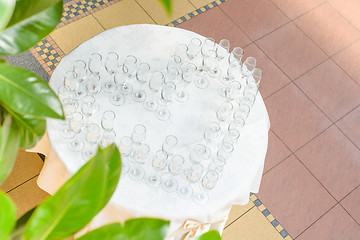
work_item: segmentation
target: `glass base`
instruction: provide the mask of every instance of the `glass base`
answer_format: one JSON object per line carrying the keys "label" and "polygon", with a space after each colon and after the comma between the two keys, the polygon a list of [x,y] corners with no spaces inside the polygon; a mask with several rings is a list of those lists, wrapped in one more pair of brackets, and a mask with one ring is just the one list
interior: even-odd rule
{"label": "glass base", "polygon": [[139,167],[135,168],[133,168],[129,170],[129,176],[132,180],[137,181],[141,181],[144,177],[145,173],[143,169]]}
{"label": "glass base", "polygon": [[193,191],[191,187],[189,186],[184,186],[180,188],[179,188],[177,192],[179,197],[186,199],[188,199],[192,197]]}
{"label": "glass base", "polygon": [[149,100],[144,102],[144,106],[145,110],[150,111],[154,111],[158,108],[158,104],[155,100],[151,99],[153,100]]}
{"label": "glass base", "polygon": [[83,150],[84,146],[84,145],[83,141],[82,141],[78,139],[75,139],[71,140],[68,144],[68,148],[72,151],[77,152],[81,152]]}
{"label": "glass base", "polygon": [[180,91],[176,93],[175,98],[177,101],[182,103],[187,102],[189,98],[189,94],[186,92],[184,91]]}
{"label": "glass base", "polygon": [[146,93],[144,91],[140,90],[135,92],[132,94],[132,99],[136,102],[144,102],[146,98]]}
{"label": "glass base", "polygon": [[116,93],[114,94],[110,97],[110,101],[113,105],[118,106],[123,105],[125,103],[125,99],[124,95],[123,95],[120,93]]}
{"label": "glass base", "polygon": [[193,200],[196,204],[203,205],[207,203],[208,201],[208,197],[207,193],[203,192],[198,193],[194,194],[193,199]]}
{"label": "glass base", "polygon": [[160,176],[156,175],[151,175],[153,176],[150,176],[145,179],[145,183],[150,187],[154,188],[159,187],[161,183],[161,179]]}
{"label": "glass base", "polygon": [[164,121],[168,120],[169,119],[171,115],[170,111],[166,108],[161,107],[159,108],[155,111],[155,115],[159,120]]}
{"label": "glass base", "polygon": [[199,78],[194,81],[195,86],[201,89],[204,89],[208,87],[209,83],[209,82],[206,77],[201,77],[203,78]]}
{"label": "glass base", "polygon": [[75,132],[72,131],[70,127],[66,125],[66,126],[59,131],[60,138],[61,137],[65,139],[70,139],[74,137],[76,135]]}
{"label": "glass base", "polygon": [[170,193],[171,192],[177,191],[176,190],[178,186],[178,184],[175,179],[171,178],[168,179],[162,182],[162,187],[165,191]]}
{"label": "glass base", "polygon": [[122,84],[119,88],[119,92],[123,94],[123,95],[127,95],[131,94],[131,93],[133,89],[131,85],[127,84]]}

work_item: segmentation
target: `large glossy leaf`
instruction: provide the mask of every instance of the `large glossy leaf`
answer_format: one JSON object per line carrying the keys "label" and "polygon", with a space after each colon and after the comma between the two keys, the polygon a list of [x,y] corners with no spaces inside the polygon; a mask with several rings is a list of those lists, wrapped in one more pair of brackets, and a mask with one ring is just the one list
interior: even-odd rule
{"label": "large glossy leaf", "polygon": [[147,218],[134,218],[136,219],[131,219],[125,222],[124,227],[119,223],[117,223],[106,225],[87,234],[77,240],[91,240],[95,239],[110,240],[163,240],[166,235],[169,222],[164,220]]}
{"label": "large glossy leaf", "polygon": [[46,117],[63,119],[64,118],[61,104],[57,97],[47,83],[38,76],[28,70],[5,64],[0,64],[0,102],[17,112],[21,114],[41,119]]}
{"label": "large glossy leaf", "polygon": [[109,199],[109,195],[113,193],[108,189],[115,190],[117,183],[114,178],[119,179],[121,168],[120,154],[114,143],[103,150],[99,148],[97,154],[86,164],[69,180],[61,187],[55,195],[44,201],[41,205],[37,207],[26,228],[24,235],[25,240],[62,239],[71,236],[86,225],[102,208],[106,204]]}
{"label": "large glossy leaf", "polygon": [[208,232],[203,234],[198,238],[196,239],[199,240],[221,240],[221,237],[218,231],[214,230],[212,230]]}
{"label": "large glossy leaf", "polygon": [[18,0],[16,4],[13,16],[8,25],[0,35],[0,55],[4,55],[17,54],[22,52],[33,46],[46,36],[56,27],[62,15],[63,5],[63,0],[51,0],[47,1],[41,0]]}
{"label": "large glossy leaf", "polygon": [[18,131],[20,136],[20,142],[19,147],[21,148],[28,149],[34,147],[44,134],[46,129],[46,121],[43,119],[35,119],[31,117],[24,115],[24,116],[15,112],[14,113],[11,109],[7,109],[11,114],[16,122]]}
{"label": "large glossy leaf", "polygon": [[11,115],[5,113],[5,117],[0,129],[0,185],[4,182],[7,177],[10,173],[14,165],[19,146],[20,140],[20,136],[17,130],[17,127]]}
{"label": "large glossy leaf", "polygon": [[0,240],[4,240],[8,239],[15,224],[16,216],[16,208],[15,206],[9,197],[4,194],[4,193],[0,192]]}
{"label": "large glossy leaf", "polygon": [[27,223],[34,212],[36,208],[35,206],[34,208],[33,208],[27,212],[17,220],[14,228],[11,235],[11,240],[20,240],[23,233],[25,229]]}
{"label": "large glossy leaf", "polygon": [[130,240],[141,240],[145,239],[150,240],[163,240],[166,235],[169,224],[169,221],[161,220],[162,219],[141,218],[137,218],[135,219],[131,219],[126,221],[123,228],[123,234],[122,239]]}
{"label": "large glossy leaf", "polygon": [[17,0],[0,0],[0,32],[7,26],[12,16],[14,9],[16,1]]}
{"label": "large glossy leaf", "polygon": [[78,240],[92,240],[96,239],[107,240],[120,240],[125,239],[121,237],[123,236],[122,231],[123,229],[120,223],[113,223],[101,227],[90,232],[77,239]]}
{"label": "large glossy leaf", "polygon": [[168,15],[171,15],[172,9],[172,0],[158,0],[164,7]]}

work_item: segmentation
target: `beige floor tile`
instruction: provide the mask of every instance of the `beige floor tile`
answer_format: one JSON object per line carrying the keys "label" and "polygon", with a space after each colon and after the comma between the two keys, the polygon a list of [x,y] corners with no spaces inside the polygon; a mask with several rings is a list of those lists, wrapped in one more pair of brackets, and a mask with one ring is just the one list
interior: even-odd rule
{"label": "beige floor tile", "polygon": [[43,166],[43,162],[39,156],[38,154],[25,152],[24,150],[19,150],[16,160],[15,164],[11,173],[6,180],[0,187],[0,190],[6,192],[31,178],[40,173],[41,170]]}
{"label": "beige floor tile", "polygon": [[202,7],[214,1],[215,0],[189,0],[197,9]]}
{"label": "beige floor tile", "polygon": [[52,32],[50,35],[57,44],[62,50],[66,54],[75,48],[83,42],[96,35],[104,31],[104,29],[96,20],[92,15],[88,16],[67,25]]}
{"label": "beige floor tile", "polygon": [[224,230],[222,237],[223,240],[279,240],[283,240],[283,238],[280,234],[271,224],[261,212],[255,207],[248,212]]}
{"label": "beige floor tile", "polygon": [[137,4],[135,0],[122,0],[122,1],[104,9],[94,13],[93,15],[105,29],[108,29],[119,26],[135,24],[156,24],[147,13]]}
{"label": "beige floor tile", "polygon": [[229,214],[229,216],[225,226],[229,225],[231,223],[242,215],[250,209],[255,206],[253,202],[250,199],[249,202],[247,205],[233,205]]}
{"label": "beige floor tile", "polygon": [[172,8],[173,8],[171,16],[168,16],[165,10],[161,4],[157,1],[151,0],[137,0],[137,1],[148,14],[154,19],[157,24],[164,25],[169,23],[195,10],[196,10],[192,4],[187,0],[173,0],[172,3]]}
{"label": "beige floor tile", "polygon": [[37,185],[36,180],[37,182],[37,177],[36,177],[27,182],[15,189],[9,192],[8,194],[12,199],[15,203],[17,207],[17,216],[18,218],[28,211],[42,202],[49,194],[40,189]]}

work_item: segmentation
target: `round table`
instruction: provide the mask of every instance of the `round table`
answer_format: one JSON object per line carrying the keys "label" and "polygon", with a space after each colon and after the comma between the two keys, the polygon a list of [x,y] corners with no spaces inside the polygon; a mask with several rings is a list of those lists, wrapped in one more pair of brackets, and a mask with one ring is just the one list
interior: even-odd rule
{"label": "round table", "polygon": [[[179,227],[186,219],[193,219],[202,223],[214,223],[221,213],[227,213],[232,204],[247,204],[250,192],[258,192],[261,179],[268,142],[269,118],[262,98],[259,93],[231,157],[226,163],[222,176],[218,181],[216,187],[208,192],[209,199],[207,203],[202,205],[197,204],[191,199],[179,198],[176,192],[172,193],[165,192],[162,188],[150,188],[143,182],[137,182],[131,179],[125,174],[121,176],[118,186],[109,203],[116,208],[124,210],[133,217],[153,217],[171,220],[172,224],[172,231]],[[187,88],[190,97],[188,102],[182,103],[174,101],[169,107],[172,116],[166,121],[159,121],[152,112],[145,111],[143,105],[133,101],[128,98],[123,106],[113,107],[105,95],[98,97],[96,101],[101,102],[99,111],[90,118],[99,123],[103,112],[108,109],[112,109],[116,114],[114,130],[117,134],[116,143],[124,136],[131,136],[132,129],[137,123],[146,126],[147,136],[145,143],[149,145],[152,154],[161,148],[162,143],[167,135],[175,135],[178,139],[178,144],[175,152],[183,156],[188,161],[190,150],[196,143],[205,143],[203,137],[204,127],[208,122],[216,121],[216,109],[223,100],[217,90],[219,84],[216,79],[209,78],[210,84],[208,88],[204,89],[197,88],[193,85]],[[90,53],[99,53],[104,56],[109,52],[116,52],[121,58],[131,54],[144,62],[148,62],[152,69],[163,70],[178,44],[187,44],[194,36],[204,41],[204,37],[192,32],[177,28],[145,24],[118,27],[106,31],[86,41],[63,58],[52,75],[49,84],[56,93],[63,83],[64,73],[71,70],[76,60],[88,61]],[[47,130],[52,149],[65,166],[67,171],[71,174],[75,173],[84,163],[80,153],[70,151],[67,146],[67,140],[62,139],[59,134],[59,128],[61,124],[58,120],[48,119],[47,124]],[[100,73],[102,79],[112,79],[105,71]],[[39,186],[46,190],[47,183],[39,181]],[[148,165],[144,165],[147,175],[151,171]],[[211,149],[213,154],[217,149]],[[184,183],[179,180],[180,185]]]}

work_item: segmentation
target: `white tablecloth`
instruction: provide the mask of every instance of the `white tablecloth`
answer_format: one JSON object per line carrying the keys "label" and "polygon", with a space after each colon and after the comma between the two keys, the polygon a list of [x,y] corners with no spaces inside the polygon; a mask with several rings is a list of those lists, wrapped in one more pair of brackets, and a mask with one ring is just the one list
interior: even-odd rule
{"label": "white tablecloth", "polygon": [[[143,182],[135,182],[125,175],[121,176],[120,182],[107,208],[93,222],[91,228],[113,220],[124,220],[130,217],[153,217],[171,220],[170,233],[180,228],[186,219],[193,219],[202,223],[222,222],[214,227],[221,231],[232,204],[247,204],[250,192],[258,192],[262,175],[268,140],[269,120],[265,105],[259,93],[255,103],[251,111],[231,158],[227,162],[222,176],[213,190],[209,191],[209,202],[203,205],[196,204],[191,199],[185,200],[178,197],[176,193],[167,193],[160,188],[156,189],[150,188]],[[111,108],[116,114],[116,123],[114,129],[117,134],[117,141],[124,136],[130,136],[133,126],[137,124],[144,124],[147,129],[147,138],[146,142],[151,148],[152,154],[158,150],[166,136],[170,134],[178,137],[179,143],[175,152],[183,156],[190,167],[188,158],[191,147],[198,143],[203,143],[203,133],[205,124],[216,120],[215,112],[217,107],[223,100],[218,91],[219,84],[216,79],[209,78],[210,84],[207,89],[199,89],[192,85],[187,88],[190,95],[189,101],[185,103],[174,102],[169,108],[172,115],[168,121],[159,121],[152,112],[145,111],[142,105],[128,99],[124,105],[115,108],[110,103],[105,95],[96,98],[101,103],[99,112],[91,120],[100,123],[103,111]],[[129,25],[108,30],[86,41],[62,59],[51,77],[50,86],[56,91],[63,83],[64,73],[70,70],[76,60],[88,61],[90,53],[99,53],[105,56],[109,52],[116,52],[122,57],[133,55],[150,64],[152,68],[162,70],[170,56],[174,53],[176,44],[183,43],[188,43],[190,39],[196,37],[204,40],[204,37],[189,31],[176,28],[152,25]],[[79,169],[84,163],[80,154],[68,150],[66,141],[59,136],[60,121],[49,119],[47,123],[47,130],[51,144],[47,144],[47,136],[32,150],[46,153],[48,157],[38,180],[38,185],[46,191],[53,193],[68,177]],[[103,70],[102,79],[111,77]],[[212,153],[216,151],[214,146]],[[118,213],[114,209],[118,209]]]}

